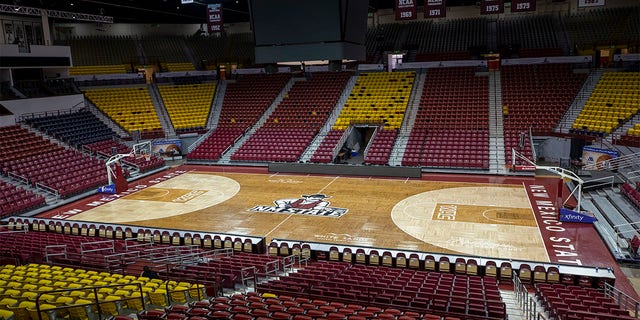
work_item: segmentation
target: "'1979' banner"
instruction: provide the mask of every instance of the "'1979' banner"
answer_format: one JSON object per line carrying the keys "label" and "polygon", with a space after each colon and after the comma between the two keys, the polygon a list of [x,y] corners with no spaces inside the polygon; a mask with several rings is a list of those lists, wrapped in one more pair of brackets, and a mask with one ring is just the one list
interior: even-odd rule
{"label": "'1979' banner", "polygon": [[396,20],[415,20],[417,17],[417,8],[415,0],[396,0],[396,5],[395,10],[396,16]]}

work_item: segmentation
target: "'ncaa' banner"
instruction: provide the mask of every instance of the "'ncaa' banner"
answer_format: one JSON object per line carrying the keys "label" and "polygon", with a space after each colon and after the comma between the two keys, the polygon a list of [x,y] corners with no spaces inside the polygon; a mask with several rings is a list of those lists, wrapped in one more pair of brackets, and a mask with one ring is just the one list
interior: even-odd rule
{"label": "'ncaa' banner", "polygon": [[504,0],[482,0],[481,3],[481,12],[479,12],[483,15],[492,14],[499,14],[504,13]]}
{"label": "'ncaa' banner", "polygon": [[396,20],[415,20],[417,17],[417,8],[415,0],[396,0],[396,8],[395,6],[396,17],[395,15]]}
{"label": "'ncaa' banner", "polygon": [[446,0],[425,0],[424,13],[424,17],[427,18],[437,18],[446,17]]}
{"label": "'ncaa' banner", "polygon": [[536,9],[536,0],[512,0],[511,5],[511,12],[522,12],[535,11]]}
{"label": "'ncaa' banner", "polygon": [[220,33],[224,31],[223,23],[222,4],[221,3],[217,4],[207,4],[207,19],[208,33]]}
{"label": "'ncaa' banner", "polygon": [[578,0],[578,7],[586,7],[601,6],[605,6],[605,0]]}

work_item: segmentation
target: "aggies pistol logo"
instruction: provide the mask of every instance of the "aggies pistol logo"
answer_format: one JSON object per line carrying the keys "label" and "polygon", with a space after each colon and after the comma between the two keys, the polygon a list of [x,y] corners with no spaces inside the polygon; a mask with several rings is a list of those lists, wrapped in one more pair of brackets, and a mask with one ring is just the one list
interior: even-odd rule
{"label": "aggies pistol logo", "polygon": [[248,211],[259,212],[288,213],[319,216],[340,217],[347,213],[348,209],[344,208],[330,207],[330,202],[326,200],[331,197],[324,194],[312,194],[308,195],[302,195],[301,198],[285,199],[275,200],[274,202],[275,206],[255,206]]}

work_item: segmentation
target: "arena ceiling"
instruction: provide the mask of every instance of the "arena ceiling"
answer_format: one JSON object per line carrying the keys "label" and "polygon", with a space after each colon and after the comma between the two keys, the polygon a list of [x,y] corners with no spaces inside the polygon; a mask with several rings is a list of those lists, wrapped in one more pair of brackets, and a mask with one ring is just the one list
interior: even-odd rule
{"label": "arena ceiling", "polygon": [[[114,17],[114,23],[205,23],[205,8],[207,3],[223,3],[224,23],[245,22],[249,20],[248,7],[248,0],[197,0],[191,4],[181,4],[181,0],[0,0],[0,3],[17,5],[91,14],[102,14]],[[396,0],[369,0],[370,11],[386,8],[393,8]],[[447,0],[447,6],[476,5],[477,0]],[[425,0],[417,0],[417,5],[422,6]]]}

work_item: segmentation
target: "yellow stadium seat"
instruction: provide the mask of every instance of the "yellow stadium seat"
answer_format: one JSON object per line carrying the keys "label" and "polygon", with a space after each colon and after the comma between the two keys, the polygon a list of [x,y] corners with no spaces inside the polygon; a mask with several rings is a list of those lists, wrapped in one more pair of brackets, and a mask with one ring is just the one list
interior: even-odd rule
{"label": "yellow stadium seat", "polygon": [[19,302],[17,299],[10,298],[6,297],[5,297],[0,300],[0,307],[13,306],[17,306]]}
{"label": "yellow stadium seat", "polygon": [[185,303],[189,302],[188,301],[188,297],[189,287],[183,286],[176,286],[171,289],[170,290],[170,297],[172,302]]}
{"label": "yellow stadium seat", "polygon": [[153,291],[148,293],[151,304],[158,306],[162,306],[163,307],[168,305],[167,302],[167,294],[166,290],[158,288]]}
{"label": "yellow stadium seat", "polygon": [[95,319],[96,317],[92,311],[91,307],[93,302],[89,300],[83,299],[76,299],[68,304],[68,306],[73,306],[68,309],[69,314],[69,318],[73,319],[82,320]]}
{"label": "yellow stadium seat", "polygon": [[34,303],[30,301],[22,301],[24,302],[20,302],[18,306],[7,306],[7,309],[15,314],[16,319],[23,320],[30,320],[31,316],[27,307],[31,306],[35,306],[35,303]]}
{"label": "yellow stadium seat", "polygon": [[14,312],[9,310],[0,309],[0,319],[11,320],[16,320],[16,317]]}
{"label": "yellow stadium seat", "polygon": [[56,317],[56,311],[50,309],[54,309],[57,307],[54,305],[45,303],[39,305],[37,309],[35,303],[31,305],[26,307],[32,319],[45,320],[54,320]]}
{"label": "yellow stadium seat", "polygon": [[108,315],[115,316],[119,315],[122,309],[121,301],[122,297],[114,295],[109,295],[102,299],[99,304],[101,313]]}

